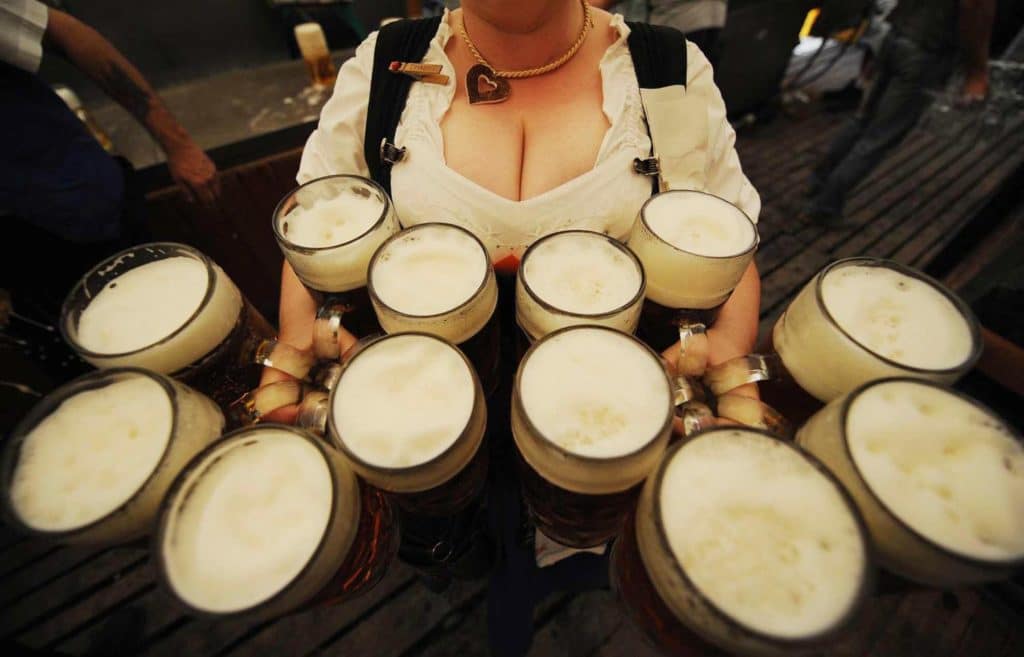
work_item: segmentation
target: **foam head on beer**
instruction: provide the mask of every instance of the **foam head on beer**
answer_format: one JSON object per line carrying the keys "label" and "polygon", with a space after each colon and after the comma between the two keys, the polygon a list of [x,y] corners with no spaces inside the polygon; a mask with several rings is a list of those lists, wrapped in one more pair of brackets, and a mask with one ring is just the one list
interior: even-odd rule
{"label": "foam head on beer", "polygon": [[753,225],[740,210],[713,196],[698,194],[677,195],[663,194],[651,200],[644,209],[644,217],[648,226],[654,234],[678,249],[701,256],[718,257],[729,257],[749,250],[756,240],[756,232]]}
{"label": "foam head on beer", "polygon": [[539,433],[566,451],[579,456],[606,459],[631,454],[651,442],[663,428],[667,408],[671,405],[664,371],[660,363],[635,339],[617,331],[588,327],[575,327],[550,336],[535,346],[521,367],[518,388],[524,412]]}
{"label": "foam head on beer", "polygon": [[208,270],[201,261],[186,257],[169,257],[131,269],[107,284],[83,311],[79,320],[77,337],[80,344],[90,351],[102,354],[113,354],[134,351],[156,343],[180,328],[198,309],[208,289]]}
{"label": "foam head on beer", "polygon": [[398,334],[369,345],[348,364],[337,385],[332,398],[333,419],[345,448],[365,463],[382,468],[408,468],[431,461],[447,450],[460,436],[467,426],[474,408],[476,384],[470,367],[459,351],[441,340],[421,334]]}
{"label": "foam head on beer", "polygon": [[480,243],[466,231],[446,224],[430,224],[404,231],[390,240],[376,255],[370,275],[370,283],[381,302],[402,314],[422,317],[449,312],[467,302],[483,285],[488,274],[488,255]]}
{"label": "foam head on beer", "polygon": [[867,387],[852,400],[846,418],[846,434],[850,452],[864,481],[890,511],[925,538],[957,554],[984,561],[1012,561],[1024,558],[1024,447],[1003,421],[947,389],[910,380],[894,380]]}
{"label": "foam head on beer", "polygon": [[271,427],[247,437],[219,444],[219,449],[202,457],[200,468],[187,474],[186,485],[171,501],[171,521],[165,525],[161,549],[165,574],[174,593],[194,608],[211,613],[228,613],[246,610],[268,600],[295,580],[314,556],[328,528],[334,497],[331,472],[323,454],[310,442],[283,428]]}
{"label": "foam head on beer", "polygon": [[[537,338],[562,327],[590,320],[629,332],[635,330],[644,283],[641,266],[628,250],[605,235],[586,231],[567,231],[545,237],[530,248],[521,265],[516,299],[517,321],[531,337]],[[622,317],[601,317],[622,309]],[[556,309],[557,313],[540,304],[538,300]],[[626,307],[636,301],[636,307],[632,312]],[[559,313],[572,313],[576,318]]]}
{"label": "foam head on beer", "polygon": [[[670,551],[693,585],[722,612],[749,629],[777,638],[798,639],[825,633],[844,620],[858,602],[867,567],[866,546],[853,512],[834,483],[792,447],[758,432],[738,429],[706,432],[670,454],[657,495],[661,521]],[[669,565],[655,565],[652,579],[657,586],[659,570]],[[649,571],[653,562],[645,558]]]}
{"label": "foam head on beer", "polygon": [[[199,252],[180,244],[161,243],[140,246],[111,258],[93,269],[65,301],[62,329],[71,344],[87,361],[98,367],[135,366],[163,373],[173,373],[193,363],[212,351],[228,337],[239,321],[244,305],[242,294],[223,270]],[[93,286],[101,280],[103,286],[93,292]],[[130,266],[141,260],[143,264]]]}
{"label": "foam head on beer", "polygon": [[622,307],[635,298],[642,286],[642,273],[635,262],[622,250],[615,247],[604,235],[580,231],[558,234],[538,244],[523,264],[523,275],[531,290],[542,300],[559,309],[576,314],[595,315],[607,313]]}
{"label": "foam head on beer", "polygon": [[361,195],[357,189],[343,191],[339,189],[337,195],[323,196],[308,192],[300,198],[300,204],[283,217],[279,218],[281,232],[291,243],[301,247],[318,248],[337,246],[353,241],[369,231],[381,217],[385,208],[385,202],[373,194]]}
{"label": "foam head on beer", "polygon": [[11,506],[21,522],[35,530],[50,532],[68,531],[83,527],[104,518],[126,503],[149,480],[168,447],[171,436],[174,413],[167,391],[156,380],[135,375],[96,389],[87,389],[66,399],[28,433],[22,442],[9,490]]}
{"label": "foam head on beer", "polygon": [[858,342],[876,354],[905,366],[929,370],[939,370],[957,367],[969,358],[973,349],[972,335],[967,321],[951,301],[941,292],[928,283],[891,268],[874,266],[849,266],[832,269],[823,279],[821,289],[824,305],[840,327]]}
{"label": "foam head on beer", "polygon": [[753,257],[758,238],[755,225],[739,208],[715,196],[695,191],[675,190],[655,195],[642,208],[641,215],[630,236],[628,244],[642,262],[647,276],[647,298],[669,308],[706,309],[722,305],[739,282]]}
{"label": "foam head on beer", "polygon": [[329,56],[329,52],[327,42],[323,30],[318,23],[312,22],[298,24],[294,28],[294,33],[295,39],[301,54],[304,59],[310,60],[322,57]]}

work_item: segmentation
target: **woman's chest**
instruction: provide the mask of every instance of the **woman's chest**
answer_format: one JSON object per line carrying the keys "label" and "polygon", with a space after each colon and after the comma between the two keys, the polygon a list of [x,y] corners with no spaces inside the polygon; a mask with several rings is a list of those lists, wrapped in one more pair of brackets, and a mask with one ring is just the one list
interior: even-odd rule
{"label": "woman's chest", "polygon": [[603,111],[601,81],[596,73],[582,78],[565,76],[511,81],[511,97],[499,104],[470,104],[461,87],[440,125],[447,167],[502,197],[514,201],[522,201],[539,196],[581,175],[594,167],[610,125]]}

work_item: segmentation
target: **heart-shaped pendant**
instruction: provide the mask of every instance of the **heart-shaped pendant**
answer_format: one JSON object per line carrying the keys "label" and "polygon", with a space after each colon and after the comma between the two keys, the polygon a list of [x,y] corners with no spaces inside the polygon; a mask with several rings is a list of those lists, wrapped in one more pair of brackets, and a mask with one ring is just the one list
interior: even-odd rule
{"label": "heart-shaped pendant", "polygon": [[469,69],[466,79],[466,86],[470,104],[490,104],[503,102],[509,97],[511,89],[508,81],[495,75],[493,70],[483,64],[476,64]]}

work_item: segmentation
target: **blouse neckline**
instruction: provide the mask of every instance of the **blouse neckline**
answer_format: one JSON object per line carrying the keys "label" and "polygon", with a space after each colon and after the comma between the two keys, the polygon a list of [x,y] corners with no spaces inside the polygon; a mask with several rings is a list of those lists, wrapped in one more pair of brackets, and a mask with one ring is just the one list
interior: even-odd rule
{"label": "blouse neckline", "polygon": [[613,14],[608,26],[618,32],[617,38],[604,52],[599,62],[599,70],[602,80],[602,110],[609,125],[604,135],[593,165],[591,168],[535,196],[518,200],[510,199],[487,188],[449,166],[445,157],[445,136],[441,127],[441,122],[451,106],[455,95],[454,67],[445,49],[453,34],[450,10],[445,9],[432,44],[433,55],[440,60],[444,71],[453,79],[452,83],[445,86],[445,101],[434,114],[437,127],[438,150],[436,154],[442,170],[465,186],[497,202],[519,206],[548,201],[552,197],[569,192],[581,185],[605,164],[609,164],[608,151],[612,140],[623,119],[626,90],[616,80],[615,69],[625,59],[633,67],[628,51],[627,40],[631,30],[621,14]]}

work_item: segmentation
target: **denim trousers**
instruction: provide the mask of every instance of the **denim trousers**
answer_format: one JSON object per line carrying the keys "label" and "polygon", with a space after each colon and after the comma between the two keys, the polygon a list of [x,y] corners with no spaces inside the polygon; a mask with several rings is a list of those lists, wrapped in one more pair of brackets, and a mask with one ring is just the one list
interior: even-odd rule
{"label": "denim trousers", "polygon": [[830,146],[825,157],[812,173],[812,186],[818,190],[810,202],[813,211],[837,215],[842,213],[846,197],[916,125],[929,103],[929,91],[943,84],[952,70],[954,54],[951,50],[937,52],[925,50],[914,41],[893,31],[887,37],[879,53],[876,77],[855,117],[840,132]]}

